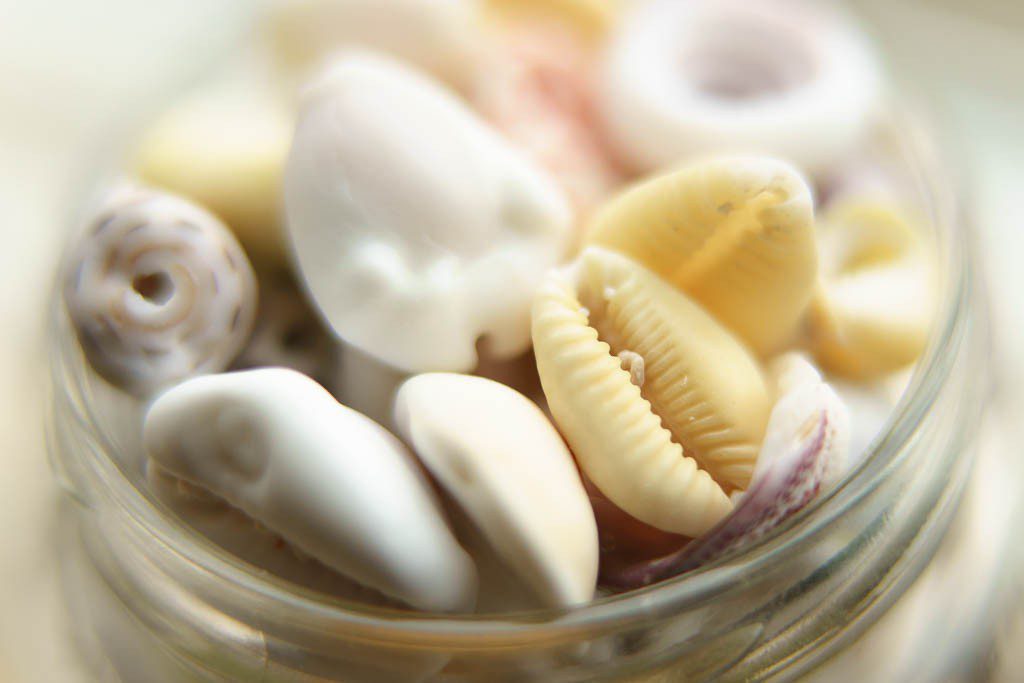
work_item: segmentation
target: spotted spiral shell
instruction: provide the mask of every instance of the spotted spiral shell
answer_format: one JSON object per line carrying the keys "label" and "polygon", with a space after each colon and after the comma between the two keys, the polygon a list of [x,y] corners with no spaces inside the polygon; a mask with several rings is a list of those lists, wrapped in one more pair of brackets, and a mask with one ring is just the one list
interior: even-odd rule
{"label": "spotted spiral shell", "polygon": [[223,371],[234,358],[250,336],[256,311],[256,280],[244,252],[227,228],[210,213],[179,197],[142,188],[130,188],[115,192],[92,218],[70,256],[63,295],[78,338],[92,367],[109,382],[141,398],[191,375]]}

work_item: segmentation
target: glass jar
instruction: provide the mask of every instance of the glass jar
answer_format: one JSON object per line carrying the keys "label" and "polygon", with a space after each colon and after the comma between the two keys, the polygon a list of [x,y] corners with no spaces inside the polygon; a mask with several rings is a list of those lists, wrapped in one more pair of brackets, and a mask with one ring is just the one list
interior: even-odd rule
{"label": "glass jar", "polygon": [[[792,678],[829,662],[829,680],[840,677],[844,657],[834,658],[878,621],[931,563],[948,533],[972,471],[978,426],[988,389],[986,309],[980,294],[970,239],[925,135],[905,121],[895,121],[893,130],[940,248],[944,296],[932,341],[887,427],[844,484],[789,521],[780,531],[737,555],[678,578],[628,594],[603,598],[573,611],[458,618],[416,614],[352,604],[298,588],[238,560],[183,524],[141,486],[138,434],[144,408],[92,375],[76,342],[59,297],[54,297],[52,324],[52,416],[48,429],[54,468],[65,492],[62,533],[65,589],[80,642],[99,678],[132,681],[230,680],[317,681],[681,680]],[[871,658],[893,639],[867,636],[852,651]],[[942,655],[954,659],[963,654],[951,639]],[[935,664],[934,641],[920,643]],[[896,634],[920,627],[898,623]]]}

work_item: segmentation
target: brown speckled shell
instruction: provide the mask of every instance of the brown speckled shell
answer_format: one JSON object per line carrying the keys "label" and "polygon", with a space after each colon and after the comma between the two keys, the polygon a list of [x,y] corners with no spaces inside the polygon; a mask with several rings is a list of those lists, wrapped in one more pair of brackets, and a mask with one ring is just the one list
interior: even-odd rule
{"label": "brown speckled shell", "polygon": [[257,284],[246,255],[228,229],[208,212],[179,197],[134,186],[112,194],[84,230],[67,263],[64,293],[67,310],[91,366],[109,382],[142,398],[191,375],[224,371],[250,337],[256,310]]}

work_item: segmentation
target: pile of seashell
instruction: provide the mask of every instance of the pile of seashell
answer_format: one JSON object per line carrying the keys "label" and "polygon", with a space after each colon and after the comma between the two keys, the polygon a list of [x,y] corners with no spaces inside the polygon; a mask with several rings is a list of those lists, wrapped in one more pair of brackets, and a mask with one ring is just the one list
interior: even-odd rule
{"label": "pile of seashell", "polygon": [[306,0],[273,7],[260,47],[265,63],[176,105],[141,139],[128,182],[104,199],[70,254],[63,297],[85,356],[99,377],[148,405],[142,427],[150,495],[216,544],[283,579],[371,604],[439,612],[498,612],[585,604],[600,591],[629,590],[685,573],[757,542],[843,477],[873,438],[929,335],[935,263],[898,178],[866,151],[876,146],[884,95],[878,58],[848,19],[816,4],[785,0],[605,2],[598,0]]}

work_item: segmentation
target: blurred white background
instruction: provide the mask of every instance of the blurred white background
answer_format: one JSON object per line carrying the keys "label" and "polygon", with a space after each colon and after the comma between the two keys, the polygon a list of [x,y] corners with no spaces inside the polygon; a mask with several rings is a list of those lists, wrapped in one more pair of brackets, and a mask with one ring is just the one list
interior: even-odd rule
{"label": "blurred white background", "polygon": [[[0,234],[4,239],[0,257],[0,503],[0,681],[61,683],[82,680],[67,640],[72,624],[63,623],[52,555],[53,495],[42,438],[42,408],[45,398],[44,311],[69,203],[88,179],[91,165],[120,125],[131,125],[154,110],[174,87],[202,77],[202,67],[231,46],[233,39],[247,30],[254,0],[44,0],[37,2],[0,1]],[[863,0],[856,2],[873,21],[889,55],[913,88],[927,93],[948,133],[947,142],[959,164],[985,265],[995,315],[999,390],[1015,399],[1024,383],[1024,269],[1020,265],[1024,250],[1024,83],[1024,4],[1015,0],[961,2],[954,0]],[[1012,647],[1010,656],[995,668],[1003,681],[1024,680],[1024,647]]]}

